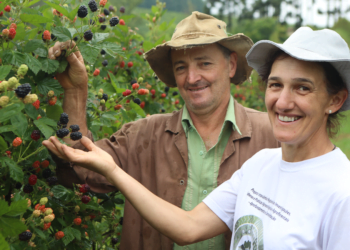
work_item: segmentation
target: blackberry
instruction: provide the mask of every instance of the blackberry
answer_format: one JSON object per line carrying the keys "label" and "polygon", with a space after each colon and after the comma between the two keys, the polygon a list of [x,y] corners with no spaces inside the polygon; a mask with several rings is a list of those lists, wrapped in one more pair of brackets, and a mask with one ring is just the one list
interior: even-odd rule
{"label": "blackberry", "polygon": [[40,139],[40,131],[38,130],[33,130],[31,136],[32,139],[36,141]]}
{"label": "blackberry", "polygon": [[100,53],[101,55],[105,55],[106,53],[107,52],[103,49],[101,49]]}
{"label": "blackberry", "polygon": [[90,0],[88,4],[89,7],[92,12],[93,12],[97,11],[98,7],[97,6],[97,2],[96,4],[95,0]]}
{"label": "blackberry", "polygon": [[48,177],[46,180],[50,186],[55,185],[56,184],[58,180],[56,176],[51,176],[53,177]]}
{"label": "blackberry", "polygon": [[105,93],[103,93],[102,98],[103,99],[106,101],[108,100],[108,95]]}
{"label": "blackberry", "polygon": [[111,25],[112,27],[117,25],[119,22],[119,18],[117,17],[112,17],[109,22],[110,23],[110,27]]}
{"label": "blackberry", "polygon": [[176,92],[175,90],[172,94],[173,96],[177,96],[178,94],[177,90]]}
{"label": "blackberry", "polygon": [[43,178],[47,179],[48,178],[51,176],[52,172],[49,168],[47,168],[43,170],[42,174]]}
{"label": "blackberry", "polygon": [[106,60],[105,59],[102,63],[102,64],[105,68],[108,64],[108,61]]}
{"label": "blackberry", "polygon": [[79,140],[83,137],[82,136],[81,132],[72,132],[70,135],[70,139],[74,141]]}
{"label": "blackberry", "polygon": [[87,30],[89,31],[84,32],[84,38],[87,42],[88,41],[92,40],[93,36],[93,34],[91,30]]}
{"label": "blackberry", "polygon": [[105,17],[101,17],[98,19],[100,23],[104,23],[106,21]]}
{"label": "blackberry", "polygon": [[157,80],[158,80],[158,76],[156,75],[154,75],[154,79]]}
{"label": "blackberry", "polygon": [[115,9],[111,4],[108,9],[110,12],[114,12],[115,10]]}
{"label": "blackberry", "polygon": [[85,18],[87,16],[88,12],[88,10],[86,6],[85,5],[81,5],[78,10],[77,15],[78,13],[78,17],[83,18]]}
{"label": "blackberry", "polygon": [[131,86],[136,83],[138,82],[134,79],[133,80],[132,79],[130,83],[131,85]]}
{"label": "blackberry", "polygon": [[79,37],[77,36],[76,35],[73,39],[75,42],[78,41]]}
{"label": "blackberry", "polygon": [[22,186],[23,185],[19,182],[17,182],[15,186],[16,189],[20,189]]}
{"label": "blackberry", "polygon": [[21,85],[16,89],[15,90],[16,95],[20,98],[23,98],[28,95],[31,90],[31,85],[28,83],[26,83]]}
{"label": "blackberry", "polygon": [[121,9],[119,11],[122,13],[126,12],[125,11],[125,7],[123,6],[119,8]]}
{"label": "blackberry", "polygon": [[138,98],[136,98],[132,101],[135,101],[133,102],[139,105],[141,104],[141,100]]}
{"label": "blackberry", "polygon": [[94,25],[95,23],[95,21],[91,19],[89,19],[89,25]]}
{"label": "blackberry", "polygon": [[33,192],[33,186],[29,185],[31,184],[27,184],[23,187],[23,191],[24,193],[28,193],[28,194],[32,192]]}
{"label": "blackberry", "polygon": [[161,109],[161,112],[164,113],[165,113],[165,109]]}
{"label": "blackberry", "polygon": [[112,245],[114,245],[118,243],[119,241],[119,239],[117,238],[112,238],[111,241]]}
{"label": "blackberry", "polygon": [[119,224],[122,225],[123,225],[123,217],[120,217]]}
{"label": "blackberry", "polygon": [[71,132],[76,132],[80,130],[79,125],[70,125]]}
{"label": "blackberry", "polygon": [[165,89],[166,94],[169,90],[169,87],[167,85],[165,88]]}
{"label": "blackberry", "polygon": [[56,41],[57,39],[57,37],[51,33],[51,39],[52,41]]}
{"label": "blackberry", "polygon": [[57,128],[60,128],[58,129],[62,128],[66,128],[67,126],[67,124],[61,124],[59,121],[57,124]]}
{"label": "blackberry", "polygon": [[36,169],[35,168],[31,166],[28,166],[23,170],[31,174],[35,174],[36,173]]}
{"label": "blackberry", "polygon": [[24,231],[26,232],[21,232],[23,233],[19,234],[19,240],[22,241],[29,241],[32,237],[32,233],[28,231]]}
{"label": "blackberry", "polygon": [[107,9],[104,9],[103,11],[106,16],[108,16],[110,13],[111,12]]}
{"label": "blackberry", "polygon": [[68,115],[67,113],[62,113],[60,116],[60,120],[58,121],[62,124],[68,124],[69,120]]}
{"label": "blackberry", "polygon": [[57,137],[62,138],[63,138],[69,134],[69,130],[65,128],[62,128],[56,131],[56,133]]}
{"label": "blackberry", "polygon": [[102,25],[99,27],[103,30],[105,30],[107,26],[106,25]]}

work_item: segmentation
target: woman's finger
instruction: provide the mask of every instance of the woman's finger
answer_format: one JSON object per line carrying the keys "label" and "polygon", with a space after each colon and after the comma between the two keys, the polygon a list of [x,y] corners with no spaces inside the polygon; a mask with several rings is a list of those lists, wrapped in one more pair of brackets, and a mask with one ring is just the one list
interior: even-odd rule
{"label": "woman's finger", "polygon": [[55,136],[51,136],[49,139],[51,142],[56,148],[59,153],[62,157],[64,159],[66,159],[66,156],[62,150],[62,144]]}
{"label": "woman's finger", "polygon": [[52,142],[48,140],[44,140],[42,143],[42,145],[43,145],[54,154],[58,157],[60,158],[64,158],[63,157],[59,151],[58,151],[56,147]]}

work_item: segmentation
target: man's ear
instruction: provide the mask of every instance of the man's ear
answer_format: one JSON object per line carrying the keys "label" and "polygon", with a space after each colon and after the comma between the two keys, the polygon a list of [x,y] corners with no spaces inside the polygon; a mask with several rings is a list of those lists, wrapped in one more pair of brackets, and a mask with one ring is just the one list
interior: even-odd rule
{"label": "man's ear", "polygon": [[236,52],[232,52],[230,55],[229,64],[230,69],[229,74],[230,78],[231,78],[235,75],[237,68],[237,61],[238,57]]}
{"label": "man's ear", "polygon": [[331,97],[331,101],[330,103],[329,110],[333,113],[337,111],[342,107],[348,96],[348,94],[349,94],[347,89],[343,89],[336,94]]}

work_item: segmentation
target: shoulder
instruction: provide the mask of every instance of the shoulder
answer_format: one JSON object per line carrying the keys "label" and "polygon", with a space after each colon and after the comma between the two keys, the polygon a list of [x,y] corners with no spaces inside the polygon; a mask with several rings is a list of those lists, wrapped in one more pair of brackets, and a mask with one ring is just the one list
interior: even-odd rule
{"label": "shoulder", "polygon": [[267,161],[269,162],[273,162],[271,161],[282,159],[282,155],[281,148],[266,148],[259,151],[255,154],[249,159],[248,159],[246,163],[249,165],[255,165],[257,162],[259,166],[262,165],[263,165],[263,163]]}
{"label": "shoulder", "polygon": [[269,120],[268,115],[266,112],[262,112],[257,110],[245,107],[244,108],[244,109],[247,114],[249,118],[252,123],[253,126],[259,125],[271,127],[270,121]]}

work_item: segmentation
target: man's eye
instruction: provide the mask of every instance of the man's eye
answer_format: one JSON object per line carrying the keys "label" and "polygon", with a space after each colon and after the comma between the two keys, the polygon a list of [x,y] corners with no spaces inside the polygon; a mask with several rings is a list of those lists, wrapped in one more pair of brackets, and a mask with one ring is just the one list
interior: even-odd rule
{"label": "man's eye", "polygon": [[203,65],[206,66],[210,65],[212,63],[208,62],[204,62]]}
{"label": "man's eye", "polygon": [[176,68],[176,71],[179,71],[184,69],[184,66],[180,66]]}

